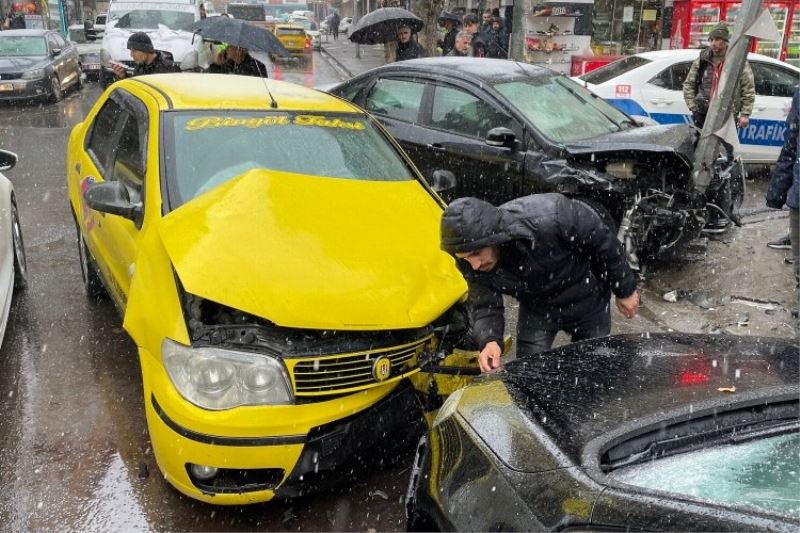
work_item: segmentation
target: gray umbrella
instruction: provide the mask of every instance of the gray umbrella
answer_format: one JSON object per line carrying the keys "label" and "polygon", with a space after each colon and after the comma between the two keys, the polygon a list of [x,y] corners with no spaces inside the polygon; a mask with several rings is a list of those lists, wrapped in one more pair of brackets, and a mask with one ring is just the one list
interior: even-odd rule
{"label": "gray umbrella", "polygon": [[254,51],[258,51],[280,56],[289,56],[288,51],[275,35],[267,29],[254,25],[242,20],[225,17],[213,17],[199,20],[191,27],[191,31],[199,34],[204,40],[220,42]]}
{"label": "gray umbrella", "polygon": [[405,25],[410,27],[413,32],[418,32],[424,27],[424,22],[418,17],[409,11],[401,8],[389,7],[391,8],[381,8],[371,12],[359,19],[356,25],[351,29],[349,39],[353,42],[361,44],[377,44],[397,40],[399,27]]}

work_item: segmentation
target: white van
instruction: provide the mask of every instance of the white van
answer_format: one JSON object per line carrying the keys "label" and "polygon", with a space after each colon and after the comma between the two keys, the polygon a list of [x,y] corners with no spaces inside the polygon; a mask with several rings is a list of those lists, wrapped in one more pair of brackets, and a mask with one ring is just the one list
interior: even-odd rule
{"label": "white van", "polygon": [[150,36],[155,49],[170,52],[178,67],[185,56],[194,50],[203,55],[202,39],[193,35],[189,27],[200,18],[199,3],[194,0],[159,0],[155,1],[143,0],[113,0],[109,3],[107,21],[102,43],[101,60],[101,81],[105,87],[116,80],[110,66],[111,62],[120,62],[133,68],[134,64],[127,48],[127,40],[132,33],[145,32]]}

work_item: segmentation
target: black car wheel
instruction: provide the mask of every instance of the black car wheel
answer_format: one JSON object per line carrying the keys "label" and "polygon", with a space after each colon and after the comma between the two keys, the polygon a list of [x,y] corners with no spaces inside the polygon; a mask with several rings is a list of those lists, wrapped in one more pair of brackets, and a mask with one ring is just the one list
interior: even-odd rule
{"label": "black car wheel", "polygon": [[27,260],[26,258],[23,237],[16,204],[12,197],[11,210],[11,225],[14,256],[14,286],[15,290],[23,289],[27,286],[28,280]]}
{"label": "black car wheel", "polygon": [[53,75],[51,79],[51,93],[50,97],[53,102],[60,102],[63,98],[63,91],[61,87],[61,83],[56,75]]}
{"label": "black car wheel", "polygon": [[104,298],[107,294],[90,253],[84,239],[82,232],[77,227],[78,238],[79,254],[81,273],[86,293],[89,298],[93,300],[99,300]]}

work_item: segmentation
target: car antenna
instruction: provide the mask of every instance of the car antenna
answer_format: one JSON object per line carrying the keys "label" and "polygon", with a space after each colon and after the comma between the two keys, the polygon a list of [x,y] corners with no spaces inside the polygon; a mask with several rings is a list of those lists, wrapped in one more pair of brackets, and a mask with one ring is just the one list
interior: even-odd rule
{"label": "car antenna", "polygon": [[269,89],[266,79],[262,74],[261,69],[256,62],[256,68],[259,72],[259,76],[264,84],[265,89],[270,99],[270,106],[273,110],[278,108],[278,104],[274,97]]}

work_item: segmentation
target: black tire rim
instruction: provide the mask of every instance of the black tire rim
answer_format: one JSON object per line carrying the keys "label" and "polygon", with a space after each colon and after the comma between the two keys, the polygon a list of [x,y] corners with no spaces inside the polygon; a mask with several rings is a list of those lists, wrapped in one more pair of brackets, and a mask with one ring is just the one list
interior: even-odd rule
{"label": "black tire rim", "polygon": [[20,283],[27,279],[27,262],[24,247],[24,243],[21,228],[18,217],[16,205],[12,204],[12,235],[16,264],[19,277],[22,278],[19,282]]}

